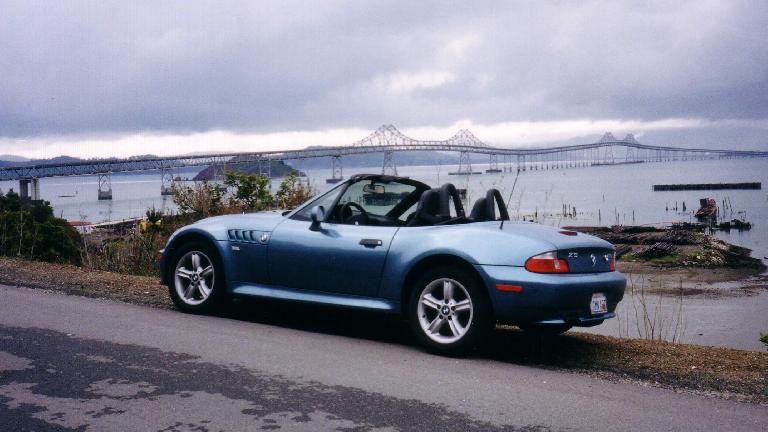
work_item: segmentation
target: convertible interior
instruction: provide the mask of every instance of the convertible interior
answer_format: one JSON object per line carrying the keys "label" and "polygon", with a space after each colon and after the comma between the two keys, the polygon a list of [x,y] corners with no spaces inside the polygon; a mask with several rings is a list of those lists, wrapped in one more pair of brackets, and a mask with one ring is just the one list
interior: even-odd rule
{"label": "convertible interior", "polygon": [[496,189],[489,189],[484,196],[475,201],[468,216],[465,212],[459,192],[453,184],[447,183],[438,188],[431,188],[425,184],[408,178],[380,175],[358,175],[351,179],[329,206],[331,210],[326,212],[325,220],[343,224],[384,226],[406,226],[410,227],[458,224],[499,220],[509,220],[508,212],[500,192]]}

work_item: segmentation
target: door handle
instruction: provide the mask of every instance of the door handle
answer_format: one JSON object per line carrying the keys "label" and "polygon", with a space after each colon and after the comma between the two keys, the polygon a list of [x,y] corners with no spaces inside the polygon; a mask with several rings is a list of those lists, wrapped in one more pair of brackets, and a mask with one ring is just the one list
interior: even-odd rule
{"label": "door handle", "polygon": [[379,239],[361,239],[359,243],[361,245],[365,247],[369,247],[374,248],[383,245],[383,241]]}

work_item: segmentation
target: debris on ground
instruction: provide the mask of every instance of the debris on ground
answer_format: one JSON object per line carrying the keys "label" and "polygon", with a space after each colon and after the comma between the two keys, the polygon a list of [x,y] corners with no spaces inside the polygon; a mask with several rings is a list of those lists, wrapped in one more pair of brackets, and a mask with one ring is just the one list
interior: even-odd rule
{"label": "debris on ground", "polygon": [[762,270],[766,269],[761,260],[750,256],[750,249],[732,245],[706,233],[704,224],[679,223],[667,228],[661,228],[646,226],[578,227],[565,227],[563,228],[585,233],[599,237],[613,244],[617,252],[617,258],[632,262],[639,261],[666,267],[717,268],[722,267]]}
{"label": "debris on ground", "polygon": [[658,242],[651,245],[638,247],[633,254],[634,257],[644,259],[650,259],[676,255],[678,250],[672,243],[666,242]]}

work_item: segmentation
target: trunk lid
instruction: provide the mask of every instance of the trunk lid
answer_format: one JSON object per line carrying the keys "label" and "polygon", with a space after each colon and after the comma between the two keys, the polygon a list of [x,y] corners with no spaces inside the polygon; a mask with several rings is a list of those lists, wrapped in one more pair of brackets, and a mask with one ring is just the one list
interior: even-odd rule
{"label": "trunk lid", "polygon": [[601,248],[576,248],[574,249],[558,250],[558,258],[565,260],[568,264],[570,273],[591,273],[612,271],[610,268],[610,262],[613,256],[613,249]]}

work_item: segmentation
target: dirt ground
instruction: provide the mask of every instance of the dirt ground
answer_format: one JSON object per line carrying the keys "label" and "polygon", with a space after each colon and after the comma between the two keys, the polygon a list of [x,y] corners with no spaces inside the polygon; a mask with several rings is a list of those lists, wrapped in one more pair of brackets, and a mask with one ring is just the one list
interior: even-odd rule
{"label": "dirt ground", "polygon": [[627,276],[629,285],[644,289],[646,293],[672,296],[697,297],[714,299],[757,295],[764,290],[768,290],[768,274],[764,273],[762,268],[756,267],[745,267],[737,268],[723,267],[707,268],[662,266],[649,262],[617,262],[617,269]]}
{"label": "dirt ground", "polygon": [[46,289],[82,296],[108,299],[155,307],[168,308],[172,307],[167,288],[161,284],[158,277],[137,276],[94,270],[90,270],[72,265],[67,265],[23,260],[14,258],[0,257],[0,284]]}
{"label": "dirt ground", "polygon": [[[546,338],[529,336],[513,327],[500,326],[493,336],[491,343],[508,347],[504,350],[494,349],[491,356],[503,356],[505,361],[551,367],[598,376],[605,379],[637,381],[643,385],[653,385],[764,404],[768,404],[768,353],[604,336],[573,332],[558,337]],[[166,288],[156,277],[131,276],[102,271],[88,271],[75,266],[36,262],[4,257],[0,257],[0,284],[45,289],[75,295],[113,300],[160,308],[172,308]],[[735,271],[676,269],[675,277],[699,279],[706,282],[723,283],[740,276],[743,280],[746,273]],[[653,268],[634,263],[620,263],[620,269],[654,277]]]}

